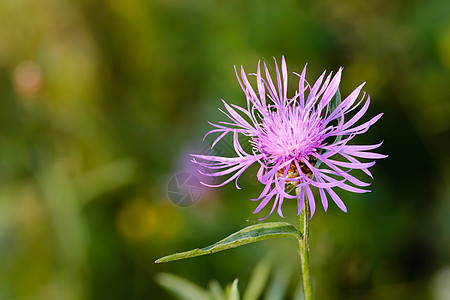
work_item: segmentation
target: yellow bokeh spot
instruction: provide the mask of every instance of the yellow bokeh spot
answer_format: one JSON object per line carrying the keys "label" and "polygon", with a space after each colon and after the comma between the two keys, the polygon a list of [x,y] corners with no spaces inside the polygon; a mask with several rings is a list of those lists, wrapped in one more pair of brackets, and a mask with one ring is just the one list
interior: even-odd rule
{"label": "yellow bokeh spot", "polygon": [[150,238],[171,239],[179,234],[180,231],[184,222],[183,214],[175,207],[169,204],[157,203],[152,203],[142,198],[138,198],[127,201],[120,210],[116,218],[116,225],[120,234],[130,240],[137,241],[144,241]]}
{"label": "yellow bokeh spot", "polygon": [[450,24],[445,25],[447,26],[443,26],[438,34],[437,42],[438,44],[439,57],[441,61],[444,66],[450,69]]}

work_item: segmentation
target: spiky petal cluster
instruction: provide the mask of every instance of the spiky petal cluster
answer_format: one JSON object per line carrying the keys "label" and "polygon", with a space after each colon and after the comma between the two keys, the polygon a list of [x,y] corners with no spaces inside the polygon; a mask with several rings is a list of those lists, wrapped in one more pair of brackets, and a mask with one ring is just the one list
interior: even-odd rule
{"label": "spiky petal cluster", "polygon": [[[252,200],[260,202],[253,213],[257,213],[273,200],[270,214],[277,208],[278,215],[283,216],[281,208],[284,200],[298,198],[298,214],[303,209],[306,196],[313,216],[316,207],[312,187],[317,188],[325,211],[328,207],[328,194],[342,211],[346,212],[346,206],[333,189],[337,187],[355,193],[369,192],[365,188],[370,185],[349,174],[351,170],[358,169],[372,177],[368,168],[374,165],[374,161],[360,162],[360,158],[371,160],[387,157],[370,151],[382,145],[348,145],[354,137],[367,131],[383,114],[379,114],[361,125],[355,125],[367,111],[370,103],[370,95],[365,100],[365,92],[357,102],[364,82],[331,111],[332,97],[337,93],[341,78],[342,68],[334,75],[323,73],[312,86],[305,80],[306,64],[301,74],[294,73],[299,79],[298,92],[291,98],[287,97],[288,74],[285,59],[282,57],[281,73],[275,59],[276,80],[272,80],[267,67],[264,62],[265,77],[262,76],[259,62],[256,75],[256,90],[252,87],[242,66],[239,75],[236,69],[238,80],[246,96],[247,108],[223,102],[226,111],[221,110],[230,120],[213,124],[214,128],[206,134],[219,133],[212,147],[227,134],[232,134],[236,157],[225,157],[201,155],[193,155],[193,161],[209,171],[201,173],[210,176],[230,176],[220,184],[207,186],[220,187],[236,179],[236,188],[238,178],[249,166],[255,163],[259,164],[258,179],[265,186],[259,197]],[[245,152],[238,139],[239,134],[247,136],[252,146],[252,153]],[[299,195],[293,195],[287,191],[287,187],[296,188]],[[324,168],[317,168],[319,160]]]}

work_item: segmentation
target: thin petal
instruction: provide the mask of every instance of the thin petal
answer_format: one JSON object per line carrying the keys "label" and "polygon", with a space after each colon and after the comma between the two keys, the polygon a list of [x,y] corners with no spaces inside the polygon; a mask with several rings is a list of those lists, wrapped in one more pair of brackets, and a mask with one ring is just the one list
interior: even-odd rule
{"label": "thin petal", "polygon": [[310,219],[313,217],[315,210],[315,203],[313,194],[309,186],[305,186],[305,188],[307,196],[310,209],[311,214]]}
{"label": "thin petal", "polygon": [[347,209],[345,205],[338,195],[331,189],[326,189],[326,190],[330,195],[333,200],[342,211],[347,212]]}
{"label": "thin petal", "polygon": [[304,197],[305,199],[305,194],[304,187],[301,187],[300,195],[299,196],[298,207],[298,211],[297,216],[300,215],[301,212],[304,206],[305,201]]}
{"label": "thin petal", "polygon": [[319,191],[322,203],[324,210],[325,211],[327,211],[328,205],[328,201],[326,195],[326,194],[322,188],[319,188]]}
{"label": "thin petal", "polygon": [[287,99],[287,95],[288,79],[287,65],[286,64],[285,58],[286,57],[282,56],[282,66],[283,84],[283,100],[285,100]]}
{"label": "thin petal", "polygon": [[333,78],[324,94],[323,93],[322,99],[319,105],[319,109],[320,109],[326,106],[337,92],[341,80],[341,76],[343,68],[341,67],[337,73]]}
{"label": "thin petal", "polygon": [[277,211],[279,215],[283,218],[284,218],[281,208],[282,208],[282,202],[283,204],[284,197],[280,196],[280,200],[278,202],[278,207]]}
{"label": "thin petal", "polygon": [[361,157],[359,158],[376,159],[386,158],[389,156],[387,155],[380,154],[376,153],[368,152],[362,152],[353,151],[349,152],[345,152],[348,154],[352,156]]}
{"label": "thin petal", "polygon": [[270,212],[266,217],[259,219],[257,220],[261,221],[265,220],[267,218],[271,215],[275,208],[277,204],[279,197],[279,195],[276,195],[274,203],[272,208]]}
{"label": "thin petal", "polygon": [[257,74],[257,84],[258,90],[262,105],[264,106],[266,105],[265,96],[265,89],[263,81],[261,75],[260,65],[260,61],[258,61]]}

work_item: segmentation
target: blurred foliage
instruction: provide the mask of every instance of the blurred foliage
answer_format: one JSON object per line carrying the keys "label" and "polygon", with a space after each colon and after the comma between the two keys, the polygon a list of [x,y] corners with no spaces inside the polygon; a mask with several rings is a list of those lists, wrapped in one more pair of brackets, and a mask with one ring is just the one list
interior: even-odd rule
{"label": "blurred foliage", "polygon": [[[450,2],[445,0],[386,1],[306,1],[120,0],[2,0],[0,4],[0,241],[0,299],[172,299],[155,281],[155,274],[168,271],[205,287],[212,277],[223,284],[240,277],[240,286],[246,286],[252,267],[269,251],[275,251],[274,264],[295,266],[294,277],[300,274],[295,241],[274,240],[192,260],[160,265],[151,264],[155,259],[166,254],[208,244],[256,221],[258,217],[251,214],[256,204],[248,199],[258,195],[261,188],[251,168],[239,180],[243,190],[236,190],[233,184],[219,189],[204,189],[201,200],[196,205],[183,209],[173,205],[166,196],[167,183],[174,174],[190,168],[188,153],[208,149],[200,140],[209,127],[206,120],[219,121],[224,118],[217,109],[221,98],[242,105],[245,100],[236,80],[232,66],[243,64],[248,72],[254,72],[258,59],[264,59],[272,66],[272,56],[286,55],[289,71],[300,71],[305,62],[309,63],[309,78],[313,79],[325,69],[345,68],[340,88],[343,98],[364,80],[372,101],[370,114],[385,112],[384,117],[358,143],[374,143],[385,140],[381,151],[390,156],[372,168],[375,178],[371,194],[357,195],[341,192],[349,212],[345,214],[331,206],[327,213],[318,210],[312,222],[311,265],[318,299],[449,299],[450,232]],[[285,221],[295,223],[295,202],[284,205]],[[274,214],[269,221],[281,221]]]}
{"label": "blurred foliage", "polygon": [[[185,279],[172,274],[165,273],[157,274],[157,282],[176,297],[181,300],[238,300],[242,298],[244,300],[256,300],[261,298],[267,286],[271,287],[267,291],[265,298],[272,300],[281,300],[285,298],[286,285],[290,283],[290,270],[279,268],[277,275],[273,278],[272,282],[268,284],[269,277],[271,270],[271,258],[268,256],[259,262],[252,272],[248,285],[245,290],[241,298],[238,287],[238,279],[236,279],[224,289],[220,285],[216,280],[211,280],[208,285],[208,289],[204,289],[193,283]],[[295,299],[303,299],[303,293],[296,293]],[[298,281],[297,285],[300,285],[300,292],[302,283]],[[280,276],[282,277],[280,281]]]}

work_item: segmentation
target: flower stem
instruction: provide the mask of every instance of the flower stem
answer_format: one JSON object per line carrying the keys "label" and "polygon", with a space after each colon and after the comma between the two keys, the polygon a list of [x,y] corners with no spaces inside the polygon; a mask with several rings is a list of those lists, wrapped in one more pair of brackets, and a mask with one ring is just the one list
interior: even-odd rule
{"label": "flower stem", "polygon": [[[312,287],[310,274],[309,261],[309,229],[310,209],[309,205],[306,200],[304,204],[299,217],[300,225],[300,230],[304,239],[299,239],[300,255],[302,271],[303,290],[304,300],[312,300]],[[300,192],[300,188],[296,191],[298,195]]]}

